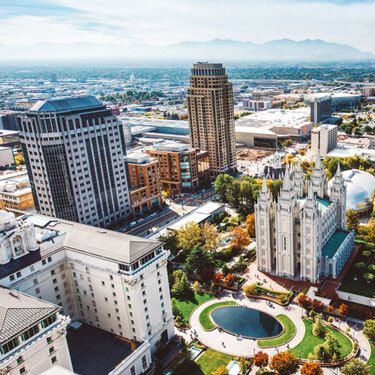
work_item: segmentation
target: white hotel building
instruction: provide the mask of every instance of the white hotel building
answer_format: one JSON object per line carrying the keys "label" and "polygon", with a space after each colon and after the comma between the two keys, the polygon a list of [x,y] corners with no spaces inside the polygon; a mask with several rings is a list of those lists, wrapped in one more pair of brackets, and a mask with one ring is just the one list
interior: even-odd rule
{"label": "white hotel building", "polygon": [[[151,354],[156,348],[158,343],[165,343],[174,335],[173,318],[171,308],[169,287],[166,267],[168,254],[159,242],[41,215],[26,215],[16,219],[10,214],[0,210],[0,285],[20,291],[62,307],[61,313],[92,327],[96,327],[130,343],[133,349],[129,355],[114,366],[109,373],[134,375],[145,373],[151,365]],[[75,371],[74,354],[71,350],[73,366]]]}

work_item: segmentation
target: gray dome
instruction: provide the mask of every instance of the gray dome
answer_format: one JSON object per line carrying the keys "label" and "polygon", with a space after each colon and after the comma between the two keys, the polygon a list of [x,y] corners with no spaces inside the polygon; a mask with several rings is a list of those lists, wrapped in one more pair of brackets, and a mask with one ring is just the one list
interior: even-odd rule
{"label": "gray dome", "polygon": [[[369,210],[372,206],[373,199],[373,195],[375,190],[375,177],[369,173],[364,171],[354,169],[342,172],[346,187],[346,208],[356,210],[354,211],[360,212]],[[329,182],[329,188],[332,184],[333,178]]]}

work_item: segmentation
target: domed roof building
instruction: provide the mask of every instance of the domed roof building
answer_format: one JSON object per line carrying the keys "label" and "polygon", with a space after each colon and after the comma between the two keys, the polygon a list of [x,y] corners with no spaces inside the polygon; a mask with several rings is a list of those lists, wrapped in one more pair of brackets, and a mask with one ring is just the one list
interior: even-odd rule
{"label": "domed roof building", "polygon": [[[357,212],[364,212],[370,210],[372,206],[373,202],[373,196],[375,189],[375,177],[369,173],[361,170],[354,169],[341,172],[346,185],[346,208],[355,210]],[[329,187],[332,186],[333,180],[332,178],[329,182]]]}

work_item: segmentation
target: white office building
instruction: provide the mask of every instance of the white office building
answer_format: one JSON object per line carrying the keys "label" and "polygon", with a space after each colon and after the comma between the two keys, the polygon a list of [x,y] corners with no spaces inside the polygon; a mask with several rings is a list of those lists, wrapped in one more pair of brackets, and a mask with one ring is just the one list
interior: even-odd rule
{"label": "white office building", "polygon": [[34,375],[39,374],[59,366],[67,370],[71,374],[72,366],[66,338],[66,328],[71,319],[59,314],[60,307],[34,297],[29,296],[14,290],[0,287],[0,373],[9,375],[30,374]]}
{"label": "white office building", "polygon": [[320,152],[321,157],[325,157],[326,155],[337,147],[337,141],[338,125],[327,125],[325,124],[313,129],[311,133],[311,148],[313,155],[317,155]]}
{"label": "white office building", "polygon": [[[151,354],[159,345],[167,342],[174,334],[167,270],[167,262],[168,252],[164,251],[160,242],[40,215],[26,215],[16,219],[12,214],[0,210],[0,285],[28,294],[62,307],[62,314],[70,316],[72,320],[78,320],[86,326],[102,330],[130,343],[131,351],[109,371],[113,374],[137,375],[147,371],[152,363]],[[86,363],[75,364],[73,352],[72,355],[73,369],[80,368]]]}

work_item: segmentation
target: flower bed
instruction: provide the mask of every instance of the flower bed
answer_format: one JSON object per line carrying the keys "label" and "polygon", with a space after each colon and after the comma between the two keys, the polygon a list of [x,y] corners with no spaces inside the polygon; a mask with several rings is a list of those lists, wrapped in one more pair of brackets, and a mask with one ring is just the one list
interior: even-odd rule
{"label": "flower bed", "polygon": [[278,291],[268,288],[264,287],[258,282],[247,286],[245,285],[244,289],[245,295],[249,298],[256,298],[265,299],[276,303],[280,305],[284,306],[289,304],[293,296],[293,291],[286,292]]}

